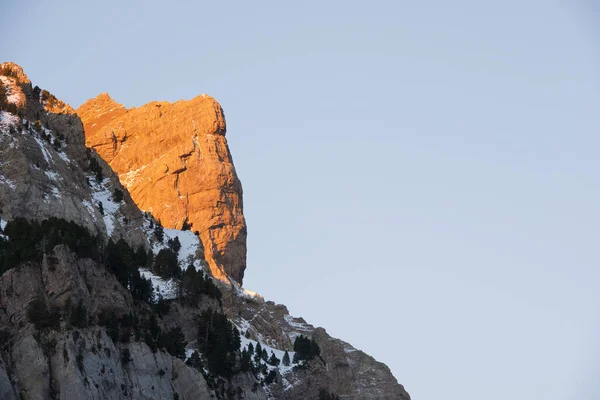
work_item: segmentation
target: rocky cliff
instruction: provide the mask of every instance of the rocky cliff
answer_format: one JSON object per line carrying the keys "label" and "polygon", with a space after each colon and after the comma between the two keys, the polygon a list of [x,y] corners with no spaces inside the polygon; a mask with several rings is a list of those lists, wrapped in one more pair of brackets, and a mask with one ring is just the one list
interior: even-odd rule
{"label": "rocky cliff", "polygon": [[[19,65],[4,62],[0,67],[0,80],[6,92],[6,103],[18,109],[18,113],[2,112],[0,119],[0,210],[5,221],[19,216],[35,219],[54,217],[67,219],[101,235],[115,237],[126,236],[137,246],[146,244],[145,235],[141,228],[142,214],[134,204],[114,173],[95,152],[86,148],[82,121],[74,114],[73,109],[47,91],[33,86]],[[117,190],[124,194],[126,201],[114,202],[114,194]],[[98,208],[102,202],[103,213]]]}
{"label": "rocky cliff", "polygon": [[[241,191],[223,135],[225,127],[221,109],[209,96],[164,106],[170,113],[191,113],[183,109],[194,104],[199,109],[192,144],[165,129],[163,141],[154,135],[163,122],[151,103],[141,115],[118,106],[105,94],[86,105],[100,123],[89,125],[93,135],[115,125],[115,139],[96,146],[99,152],[117,152],[109,161],[117,165],[136,162],[118,158],[141,132],[134,131],[128,116],[146,128],[159,150],[162,142],[170,143],[153,156],[165,162],[163,171],[151,160],[133,179],[154,182],[148,185],[158,191],[163,180],[180,187],[179,176],[194,170],[199,181],[211,181],[212,189],[181,186],[201,200],[202,191],[210,199],[200,205],[208,207],[218,197],[225,200],[210,212],[191,214],[191,196],[184,215],[200,217],[192,227],[200,233],[164,228],[149,213],[142,213],[119,179],[126,181],[122,172],[118,177],[94,150],[85,148],[83,125],[73,110],[48,92],[32,86],[20,67],[7,62],[0,66],[0,399],[287,399],[292,400],[342,397],[346,399],[410,399],[386,366],[341,340],[330,337],[326,332],[290,315],[287,309],[241,287],[243,268],[235,280],[225,279],[231,270],[228,252],[233,245],[234,261],[245,257],[245,246],[235,241],[246,236],[241,206]],[[178,133],[190,128],[169,116]],[[311,344],[309,353],[298,344],[302,337]],[[145,171],[164,174],[156,182]],[[176,217],[166,210],[162,220]],[[215,281],[203,272],[222,278]],[[212,234],[199,230],[199,224]]]}
{"label": "rocky cliff", "polygon": [[97,151],[119,176],[139,208],[149,212],[166,227],[180,229],[186,221],[193,231],[198,231],[204,247],[205,257],[214,276],[222,280],[232,278],[242,285],[246,261],[246,226],[243,214],[242,187],[236,173],[226,139],[226,123],[221,106],[211,97],[202,95],[189,101],[167,102],[153,102],[138,108],[127,109],[104,93],[82,105],[77,112],[84,124],[87,145]]}

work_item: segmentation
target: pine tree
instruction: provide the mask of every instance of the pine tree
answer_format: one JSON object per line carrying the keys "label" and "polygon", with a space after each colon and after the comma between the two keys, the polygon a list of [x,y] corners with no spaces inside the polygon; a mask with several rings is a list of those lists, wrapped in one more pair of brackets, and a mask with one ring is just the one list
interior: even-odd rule
{"label": "pine tree", "polygon": [[254,347],[252,343],[249,343],[248,348],[248,352],[251,356],[254,355]]}
{"label": "pine tree", "polygon": [[241,339],[239,329],[238,331],[237,327],[234,327],[233,330],[234,337],[233,341],[234,343],[234,345],[238,350],[241,346]]}
{"label": "pine tree", "polygon": [[199,321],[198,338],[199,350],[204,354],[209,372],[214,375],[218,375],[229,378],[235,373],[235,369],[237,362],[237,355],[239,351],[239,343],[235,341],[234,325],[229,321],[225,315],[217,311],[209,310],[202,313]]}
{"label": "pine tree", "polygon": [[290,359],[288,351],[286,350],[284,354],[282,362],[284,366],[289,366],[290,364]]}
{"label": "pine tree", "polygon": [[168,239],[167,243],[170,249],[177,254],[181,248],[181,244],[179,239],[177,236],[172,239]]}
{"label": "pine tree", "polygon": [[136,252],[135,258],[135,262],[138,268],[139,267],[146,267],[148,263],[148,256],[143,247],[141,245]]}
{"label": "pine tree", "polygon": [[87,325],[87,308],[83,305],[83,301],[80,299],[77,306],[71,308],[70,317],[69,321],[72,326],[80,328],[85,328]]}
{"label": "pine tree", "polygon": [[205,276],[202,270],[197,271],[193,265],[189,265],[187,269],[181,274],[181,278],[178,283],[179,296],[189,304],[196,304],[202,294],[203,295],[220,300],[222,295],[220,291],[210,278],[206,277]]}
{"label": "pine tree", "polygon": [[177,257],[175,253],[169,249],[161,249],[157,255],[155,259],[153,271],[159,276],[165,279],[177,278],[181,276],[182,272],[178,265]]}
{"label": "pine tree", "polygon": [[96,171],[95,177],[97,182],[100,183],[102,183],[103,179],[102,171],[99,166],[98,169]]}
{"label": "pine tree", "polygon": [[277,376],[275,370],[271,370],[268,374],[265,380],[265,382],[268,386],[269,385],[275,381]]}
{"label": "pine tree", "polygon": [[273,366],[277,366],[280,364],[280,360],[276,357],[273,351],[271,351],[271,355],[268,361],[269,364]]}
{"label": "pine tree", "polygon": [[315,341],[308,338],[302,335],[296,337],[294,344],[294,350],[296,353],[294,356],[294,363],[301,361],[307,361],[312,359],[320,355],[320,349],[318,345]]}
{"label": "pine tree", "polygon": [[124,196],[122,191],[118,188],[114,190],[113,195],[113,201],[117,203],[119,203],[123,200]]}
{"label": "pine tree", "polygon": [[181,328],[177,327],[172,329],[164,335],[161,336],[160,347],[164,347],[170,354],[181,359],[185,359],[185,347],[187,344]]}
{"label": "pine tree", "polygon": [[261,342],[258,342],[255,349],[255,355],[254,360],[255,358],[255,363],[259,364],[262,354],[262,347],[260,343]]}
{"label": "pine tree", "polygon": [[194,351],[186,362],[186,364],[191,366],[192,367],[198,369],[196,370],[201,370],[202,365],[202,361],[198,352],[199,351]]}
{"label": "pine tree", "polygon": [[154,230],[154,234],[157,240],[162,243],[164,238],[164,230],[162,226],[158,223],[155,228]]}
{"label": "pine tree", "polygon": [[251,369],[251,356],[248,350],[244,349],[242,352],[241,359],[240,367],[241,371],[246,372],[250,371]]}

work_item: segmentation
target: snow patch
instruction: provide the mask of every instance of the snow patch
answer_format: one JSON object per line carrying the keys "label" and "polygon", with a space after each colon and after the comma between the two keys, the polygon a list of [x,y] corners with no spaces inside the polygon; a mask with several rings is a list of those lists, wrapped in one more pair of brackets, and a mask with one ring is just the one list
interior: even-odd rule
{"label": "snow patch", "polygon": [[52,191],[53,196],[59,199],[63,198],[58,188],[53,186]]}
{"label": "snow patch", "polygon": [[99,203],[102,203],[104,213],[103,218],[106,228],[108,237],[112,236],[115,226],[115,216],[120,208],[120,204],[113,201],[112,198],[113,196],[109,189],[105,187],[104,182],[109,181],[105,178],[99,184],[94,178],[90,178],[92,193],[92,198],[97,207],[99,207]]}
{"label": "snow patch", "polygon": [[32,135],[34,139],[38,144],[42,152],[44,158],[47,163],[51,163],[52,159],[51,154],[46,147],[46,144],[39,138],[37,134]]}
{"label": "snow patch", "polygon": [[270,358],[272,352],[280,361],[279,366],[272,366],[267,363],[267,366],[269,370],[277,368],[282,376],[291,371],[296,364],[291,363],[296,352],[291,351],[287,351],[290,358],[290,365],[288,366],[283,365],[283,358],[286,350],[281,350],[270,346],[260,341],[250,339],[244,336],[244,334],[251,326],[249,322],[242,318],[241,317],[238,325],[234,321],[230,321],[240,330],[240,336],[241,344],[240,351],[247,349],[251,342],[255,350],[257,343],[260,343],[262,348],[265,349]]}
{"label": "snow patch", "polygon": [[358,351],[358,350],[352,347],[348,346],[343,348],[345,353],[350,353]]}
{"label": "snow patch", "polygon": [[194,261],[197,252],[200,246],[200,240],[193,232],[164,228],[164,238],[166,243],[170,239],[178,238],[181,245],[178,256],[179,264],[181,268],[185,268]]}
{"label": "snow patch", "polygon": [[12,189],[15,189],[16,187],[16,186],[12,180],[8,179],[1,175],[0,176],[0,183],[1,185],[5,185]]}
{"label": "snow patch", "polygon": [[284,318],[288,325],[294,328],[299,329],[305,331],[309,329],[308,325],[305,323],[297,321],[294,320],[298,319],[292,316],[288,314],[289,315],[284,315]]}
{"label": "snow patch", "polygon": [[[178,263],[180,268],[184,269],[191,264],[198,270],[202,268],[201,262],[196,256],[197,253],[201,246],[200,239],[192,232],[173,229],[163,228],[163,241],[161,242],[155,240],[151,242],[151,247],[155,256],[162,250],[168,248],[168,240],[171,239],[178,238],[181,245],[178,255]],[[152,220],[151,217],[147,217],[143,227],[149,239],[154,238],[154,231],[156,228],[157,222]],[[150,226],[152,224],[152,229]]]}
{"label": "snow patch", "polygon": [[159,294],[164,299],[173,299],[177,298],[177,286],[172,279],[166,280],[154,274],[147,269],[140,268],[140,272],[141,276],[145,278],[150,280],[152,285],[154,289],[154,301],[158,300]]}
{"label": "snow patch", "polygon": [[58,154],[61,159],[66,163],[70,163],[71,161],[69,157],[62,151],[59,151]]}
{"label": "snow patch", "polygon": [[86,208],[88,212],[92,218],[95,223],[97,221],[96,214],[95,210],[92,204],[88,201],[87,200],[83,200],[82,203]]}
{"label": "snow patch", "polygon": [[0,111],[0,128],[3,128],[3,130],[10,127],[11,126],[17,126],[17,125],[20,121],[19,117],[15,115],[5,111]]}
{"label": "snow patch", "polygon": [[[0,229],[1,229],[3,233],[5,228],[6,228],[7,222],[8,221],[4,221],[1,217],[0,219]],[[0,234],[0,239],[7,240],[8,240],[8,236],[4,235],[5,234]]]}
{"label": "snow patch", "polygon": [[241,286],[235,281],[230,279],[230,283],[232,288],[236,294],[237,296],[252,300],[258,301],[260,302],[264,302],[264,297],[259,294],[256,292],[246,289]]}
{"label": "snow patch", "polygon": [[187,361],[196,350],[197,349],[191,348],[186,348],[185,351],[185,361]]}
{"label": "snow patch", "polygon": [[0,76],[0,80],[7,90],[7,94],[6,98],[8,103],[19,104],[24,104],[24,96],[21,90],[17,89],[16,83],[16,79],[5,76]]}
{"label": "snow patch", "polygon": [[46,176],[50,179],[54,181],[58,181],[63,179],[62,178],[58,173],[50,171],[45,171]]}

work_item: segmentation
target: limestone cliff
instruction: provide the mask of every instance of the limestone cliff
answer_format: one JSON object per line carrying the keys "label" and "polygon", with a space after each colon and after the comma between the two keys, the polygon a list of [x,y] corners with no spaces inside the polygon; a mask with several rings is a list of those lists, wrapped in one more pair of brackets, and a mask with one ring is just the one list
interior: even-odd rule
{"label": "limestone cliff", "polygon": [[167,102],[153,102],[138,108],[127,109],[104,93],[82,105],[77,111],[84,124],[87,145],[97,151],[119,176],[123,185],[127,187],[136,204],[143,210],[148,211],[167,228],[181,228],[185,221],[192,225],[192,231],[198,231],[204,247],[205,256],[214,277],[226,281],[228,276],[242,284],[246,262],[246,226],[243,214],[242,187],[235,170],[225,137],[226,125],[221,107],[212,97],[201,95],[189,101]]}

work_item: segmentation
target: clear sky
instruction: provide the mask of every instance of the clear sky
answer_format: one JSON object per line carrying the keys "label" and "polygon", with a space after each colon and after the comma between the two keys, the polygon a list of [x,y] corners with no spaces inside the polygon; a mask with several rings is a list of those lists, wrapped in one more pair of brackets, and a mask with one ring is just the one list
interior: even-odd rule
{"label": "clear sky", "polygon": [[179,100],[207,92],[221,102],[227,118],[229,143],[243,187],[249,236],[246,287],[287,306],[290,311],[385,362],[415,400],[600,399],[600,109],[600,8],[595,1],[284,1],[188,1],[3,1],[0,7],[0,60],[20,63],[32,81],[75,107],[104,91],[127,106],[139,106],[151,100]]}

